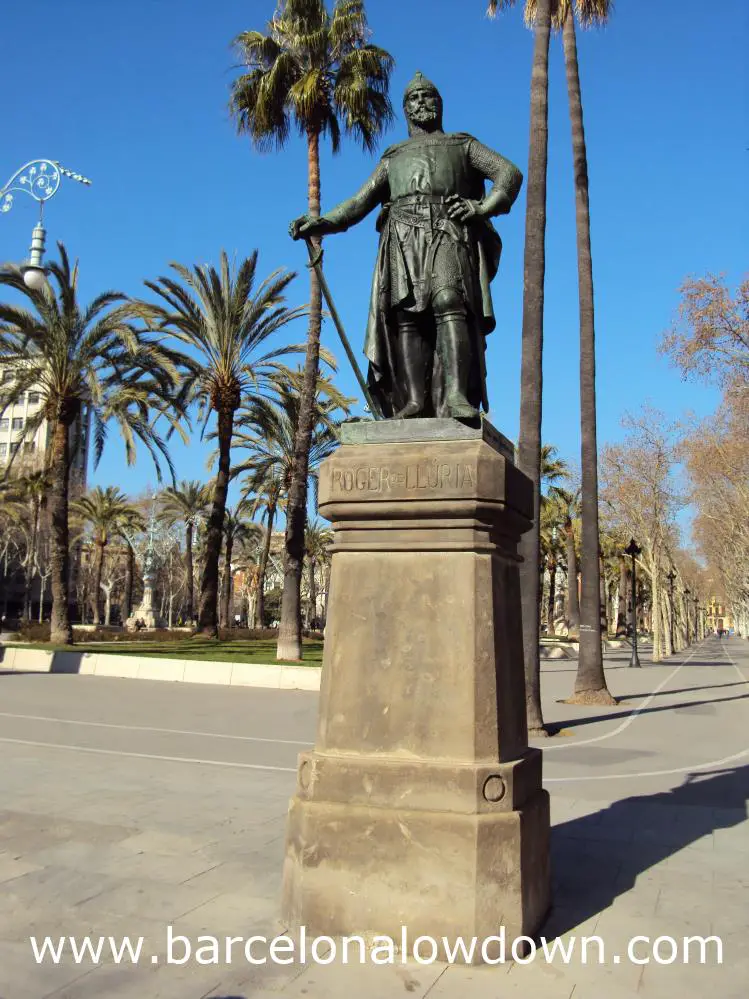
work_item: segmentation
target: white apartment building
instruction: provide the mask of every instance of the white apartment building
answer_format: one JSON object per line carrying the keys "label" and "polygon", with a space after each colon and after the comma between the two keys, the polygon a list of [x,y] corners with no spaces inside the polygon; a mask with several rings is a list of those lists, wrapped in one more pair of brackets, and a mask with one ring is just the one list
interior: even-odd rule
{"label": "white apartment building", "polygon": [[[29,417],[37,413],[41,405],[41,393],[32,388],[17,402],[0,413],[0,474],[14,453],[20,452],[14,463],[22,464],[26,467],[42,465],[51,430],[49,423],[45,419],[32,435],[24,433]],[[77,491],[86,490],[91,416],[90,407],[84,405],[80,416],[70,429],[71,465],[71,482]],[[2,366],[0,370],[0,381],[5,384],[14,378],[12,366]]]}

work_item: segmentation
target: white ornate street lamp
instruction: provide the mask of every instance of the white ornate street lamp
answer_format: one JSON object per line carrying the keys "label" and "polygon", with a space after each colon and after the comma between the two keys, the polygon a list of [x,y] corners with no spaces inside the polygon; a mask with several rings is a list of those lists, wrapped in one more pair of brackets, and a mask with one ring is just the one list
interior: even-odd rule
{"label": "white ornate street lamp", "polygon": [[61,166],[58,162],[46,159],[31,160],[16,171],[0,190],[0,212],[7,213],[14,205],[14,192],[22,192],[32,197],[40,206],[39,220],[33,230],[29,259],[21,268],[26,286],[33,290],[41,290],[46,280],[46,273],[43,263],[46,235],[44,224],[44,204],[57,193],[63,175],[85,185],[91,185],[90,180]]}

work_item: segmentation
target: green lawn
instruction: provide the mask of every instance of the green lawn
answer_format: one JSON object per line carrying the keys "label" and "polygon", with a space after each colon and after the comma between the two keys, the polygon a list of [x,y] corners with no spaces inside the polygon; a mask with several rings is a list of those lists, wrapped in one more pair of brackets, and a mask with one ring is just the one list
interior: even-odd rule
{"label": "green lawn", "polygon": [[[226,641],[202,638],[191,638],[178,641],[103,642],[87,643],[83,641],[70,646],[47,643],[8,643],[13,647],[55,651],[86,652],[90,653],[103,652],[109,654],[211,661],[266,664],[276,665],[276,641],[267,639]],[[303,659],[302,664],[279,660],[278,664],[286,663],[291,665],[318,666],[322,665],[323,642],[306,638],[303,642]]]}

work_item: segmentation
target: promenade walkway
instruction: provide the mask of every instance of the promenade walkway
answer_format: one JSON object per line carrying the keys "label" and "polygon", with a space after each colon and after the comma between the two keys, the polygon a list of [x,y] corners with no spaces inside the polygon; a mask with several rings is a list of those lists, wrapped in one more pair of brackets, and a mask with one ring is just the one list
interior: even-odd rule
{"label": "promenade walkway", "polygon": [[[195,952],[197,937],[272,937],[284,930],[277,920],[286,807],[294,788],[296,754],[314,741],[317,694],[58,674],[0,674],[0,999],[249,999],[265,995],[313,999],[383,999],[397,994],[434,999],[616,999],[623,996],[743,999],[749,985],[749,735],[749,641],[710,639],[665,663],[632,671],[622,651],[605,657],[609,687],[620,703],[610,710],[564,705],[573,685],[576,662],[564,660],[543,666],[544,712],[560,733],[543,742],[545,783],[552,797],[554,909],[542,934],[572,947],[568,959],[476,968],[435,964],[279,964],[249,965],[239,944],[232,962],[198,963]],[[36,961],[29,941],[50,935],[57,945],[61,937],[144,938],[139,961],[115,961],[106,940],[98,964],[88,955],[77,963],[67,942],[58,960]],[[168,926],[191,942],[193,956],[183,964],[166,964]],[[714,943],[706,944],[706,964],[700,964],[698,943],[683,964],[683,939],[696,936],[721,938],[722,964]],[[591,942],[584,963],[581,936],[599,937],[605,949]],[[184,945],[174,945],[173,957],[184,955]]]}

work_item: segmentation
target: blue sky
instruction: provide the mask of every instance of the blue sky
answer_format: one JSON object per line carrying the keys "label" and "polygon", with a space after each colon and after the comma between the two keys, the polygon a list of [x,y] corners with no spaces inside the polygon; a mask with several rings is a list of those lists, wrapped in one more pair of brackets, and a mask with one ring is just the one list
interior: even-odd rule
{"label": "blue sky", "polygon": [[[31,16],[16,4],[3,11],[1,183],[26,160],[47,156],[92,179],[89,189],[67,180],[46,210],[50,251],[59,238],[80,261],[83,299],[109,288],[144,294],[143,280],[167,273],[168,262],[217,262],[221,247],[239,258],[259,248],[261,275],[283,266],[300,272],[290,291],[290,304],[302,304],[308,297],[304,246],[288,239],[287,222],[306,208],[306,151],[296,137],[282,153],[258,154],[235,131],[227,112],[229,85],[237,71],[230,41],[240,30],[264,27],[275,0],[131,0],[126,4],[103,4],[98,0],[36,0]],[[655,351],[660,332],[670,324],[683,278],[716,270],[735,284],[745,268],[749,219],[746,60],[749,37],[749,4],[744,0],[723,0],[718,18],[702,0],[621,0],[607,29],[580,34],[579,51],[589,158],[597,337],[599,444],[622,438],[621,415],[649,401],[671,415],[710,413],[718,398],[713,390],[685,383]],[[397,64],[391,93],[399,115],[380,148],[406,135],[399,102],[406,83],[418,68],[438,84],[445,100],[445,129],[469,131],[527,170],[531,37],[517,10],[489,22],[483,0],[370,0],[368,10],[375,41],[393,53]],[[570,137],[560,37],[552,38],[544,382],[544,438],[574,462],[579,454],[577,278]],[[510,216],[497,221],[505,251],[493,290],[498,323],[487,352],[491,419],[509,438],[517,437],[525,187]],[[355,229],[326,241],[326,272],[349,336],[360,353],[376,244],[373,216]],[[377,160],[348,143],[338,157],[322,151],[323,210],[357,190]],[[126,469],[121,444],[113,434],[91,482],[138,491],[155,481],[149,458],[142,451],[135,468]],[[13,211],[0,217],[0,259],[22,259],[27,252],[36,206],[19,196]],[[179,477],[204,478],[206,446],[174,447]],[[330,321],[322,337],[340,360],[340,384],[353,395],[357,388]],[[289,340],[303,340],[304,323],[289,332]]]}

